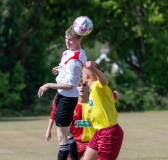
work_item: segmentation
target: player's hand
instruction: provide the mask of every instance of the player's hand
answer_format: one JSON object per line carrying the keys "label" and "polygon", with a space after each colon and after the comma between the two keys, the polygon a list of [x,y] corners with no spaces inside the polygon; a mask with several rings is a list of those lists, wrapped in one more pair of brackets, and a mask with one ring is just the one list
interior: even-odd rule
{"label": "player's hand", "polygon": [[48,88],[48,84],[46,84],[40,87],[38,92],[38,96],[41,97]]}
{"label": "player's hand", "polygon": [[92,69],[92,68],[94,65],[93,66],[92,61],[87,61],[85,64],[86,67]]}
{"label": "player's hand", "polygon": [[59,70],[60,66],[56,66],[58,67],[54,67],[52,70],[53,74],[55,75],[59,73]]}
{"label": "player's hand", "polygon": [[46,134],[46,139],[49,141],[51,138],[51,131],[47,129]]}

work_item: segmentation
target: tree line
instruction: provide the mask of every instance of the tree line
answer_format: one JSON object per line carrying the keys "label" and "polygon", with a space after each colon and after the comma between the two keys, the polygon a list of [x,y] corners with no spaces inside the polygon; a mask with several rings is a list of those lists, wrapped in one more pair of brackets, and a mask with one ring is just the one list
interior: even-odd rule
{"label": "tree line", "polygon": [[[167,78],[168,80],[168,37],[168,5],[167,0],[154,1],[148,0],[136,0],[132,1],[126,0],[79,0],[81,1],[65,0],[58,1],[50,0],[0,0],[0,115],[15,115],[44,114],[49,112],[51,101],[56,91],[48,91],[40,100],[37,96],[38,87],[47,82],[54,82],[55,77],[51,74],[51,68],[59,64],[61,52],[66,49],[64,43],[65,30],[71,25],[76,18],[82,15],[86,15],[93,20],[94,28],[90,35],[83,37],[82,44],[82,48],[88,48],[88,56],[90,60],[96,60],[92,58],[96,53],[90,52],[95,46],[96,42],[103,43],[106,41],[111,45],[112,49],[109,54],[111,61],[117,63],[124,73],[119,73],[114,76],[111,73],[109,64],[105,62],[100,63],[102,70],[106,73],[110,87],[119,91],[121,97],[116,103],[117,107],[119,111],[138,111],[158,109],[168,109],[167,93],[168,87]],[[138,59],[138,66],[133,63],[130,58],[132,52]]]}

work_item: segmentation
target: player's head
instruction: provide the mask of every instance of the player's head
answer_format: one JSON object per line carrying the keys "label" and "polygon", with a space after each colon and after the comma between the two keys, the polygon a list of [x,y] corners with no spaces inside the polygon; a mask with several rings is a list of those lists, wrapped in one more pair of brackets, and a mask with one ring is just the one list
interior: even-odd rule
{"label": "player's head", "polygon": [[80,47],[81,40],[81,36],[77,34],[76,33],[73,28],[73,26],[71,26],[66,30],[65,35],[65,40],[67,48],[73,51],[78,50],[79,50],[81,46]]}
{"label": "player's head", "polygon": [[82,80],[81,81],[77,87],[78,93],[79,91],[79,96],[88,96],[89,87],[85,84],[84,84]]}
{"label": "player's head", "polygon": [[[85,63],[82,67],[82,77],[83,83],[88,84],[89,86],[91,85],[87,82],[91,82],[97,80],[97,78],[95,74],[90,68],[86,67]],[[100,70],[100,68],[98,64],[96,62],[92,61],[92,63],[96,68]]]}

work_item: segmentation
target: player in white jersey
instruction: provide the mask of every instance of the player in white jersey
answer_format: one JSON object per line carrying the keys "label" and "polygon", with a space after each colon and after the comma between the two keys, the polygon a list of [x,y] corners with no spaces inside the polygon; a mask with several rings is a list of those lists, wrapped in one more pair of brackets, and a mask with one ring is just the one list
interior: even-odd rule
{"label": "player in white jersey", "polygon": [[81,74],[82,74],[80,66],[81,66],[81,64],[85,63],[86,59],[86,54],[84,50],[81,49],[76,51],[67,50],[64,52],[63,53],[61,63],[59,65],[59,73],[56,79],[57,83],[67,82],[66,83],[71,85],[74,87],[71,90],[59,89],[58,90],[59,93],[65,96],[69,97],[71,94],[71,97],[78,97],[78,92],[76,88],[78,85],[81,79]]}
{"label": "player in white jersey", "polygon": [[[69,152],[70,153],[71,159],[74,160],[78,160],[78,155],[77,151],[76,142],[71,135],[69,130],[71,121],[72,121],[73,115],[74,110],[78,100],[78,94],[77,87],[81,80],[82,73],[81,69],[81,65],[87,61],[87,59],[85,51],[81,49],[81,36],[77,35],[74,30],[72,26],[66,30],[65,39],[66,45],[69,50],[66,50],[62,55],[61,61],[59,65],[53,69],[53,73],[58,74],[56,81],[58,83],[47,83],[40,87],[38,92],[38,96],[41,97],[48,88],[56,89],[58,90],[58,94],[55,101],[57,107],[56,108],[56,121],[55,121],[57,128],[57,135],[60,148],[59,151],[57,160],[66,160],[68,156]],[[70,139],[70,141],[67,140]]]}

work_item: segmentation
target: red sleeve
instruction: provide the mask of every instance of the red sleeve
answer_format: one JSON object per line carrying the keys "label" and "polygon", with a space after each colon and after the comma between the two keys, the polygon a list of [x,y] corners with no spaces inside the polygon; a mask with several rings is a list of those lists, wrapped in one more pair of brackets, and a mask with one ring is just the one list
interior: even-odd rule
{"label": "red sleeve", "polygon": [[53,101],[52,105],[52,109],[50,115],[50,119],[55,120],[55,115],[56,105],[55,101],[57,94],[56,94]]}

